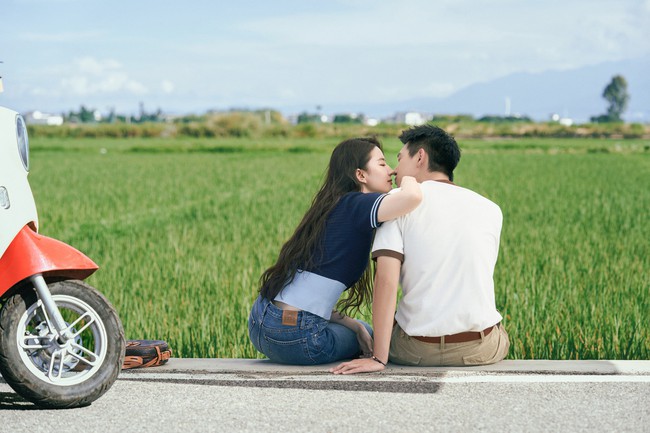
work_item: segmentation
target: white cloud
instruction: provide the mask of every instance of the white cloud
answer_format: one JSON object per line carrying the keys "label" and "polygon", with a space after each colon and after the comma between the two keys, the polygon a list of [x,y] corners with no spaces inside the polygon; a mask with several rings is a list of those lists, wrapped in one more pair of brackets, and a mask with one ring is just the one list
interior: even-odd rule
{"label": "white cloud", "polygon": [[161,82],[161,86],[162,90],[165,94],[169,94],[173,92],[175,88],[175,86],[173,82],[169,80],[164,80]]}
{"label": "white cloud", "polygon": [[129,77],[123,66],[117,61],[110,59],[106,59],[102,60],[91,57],[85,57],[74,60],[72,65],[64,68],[67,72],[64,77],[60,79],[60,87],[59,92],[63,94],[70,94],[80,96],[90,96],[100,94],[106,94],[122,92],[137,95],[143,95],[148,93],[147,87],[141,83]]}
{"label": "white cloud", "polygon": [[79,70],[81,72],[99,76],[108,71],[112,71],[119,70],[123,67],[120,63],[112,59],[98,60],[92,57],[85,57],[74,60],[74,64]]}

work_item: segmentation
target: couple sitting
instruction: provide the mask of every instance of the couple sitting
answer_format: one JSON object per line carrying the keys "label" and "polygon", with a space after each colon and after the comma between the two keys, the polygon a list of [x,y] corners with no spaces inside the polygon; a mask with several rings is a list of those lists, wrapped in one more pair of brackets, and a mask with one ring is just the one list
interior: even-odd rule
{"label": "couple sitting", "polygon": [[[453,184],[453,172],[460,158],[460,151],[454,139],[440,128],[424,125],[404,131],[399,139],[405,144],[398,154],[398,165],[393,171],[386,162],[379,142],[371,138],[350,139],[339,144],[333,151],[325,181],[293,235],[282,247],[277,262],[261,276],[260,295],[253,305],[248,322],[249,336],[255,348],[274,362],[305,365],[330,363],[363,355],[358,359],[342,363],[329,371],[345,374],[383,370],[388,361],[405,365],[438,366],[480,365],[498,362],[508,354],[509,340],[495,305],[493,273],[498,253],[502,215],[497,205],[474,192]],[[374,335],[369,325],[338,312],[353,311],[371,300]],[[374,281],[368,265],[370,250],[376,263]],[[396,312],[398,283],[402,285],[403,295]],[[399,188],[391,191],[393,174]],[[343,300],[338,299],[346,289],[349,295]]]}

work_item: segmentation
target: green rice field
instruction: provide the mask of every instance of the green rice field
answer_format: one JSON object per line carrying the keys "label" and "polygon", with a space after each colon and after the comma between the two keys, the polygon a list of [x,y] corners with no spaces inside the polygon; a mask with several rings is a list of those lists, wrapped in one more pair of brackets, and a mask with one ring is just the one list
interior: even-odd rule
{"label": "green rice field", "polygon": [[[248,340],[246,318],[257,291],[257,281],[264,269],[272,264],[283,242],[289,237],[318,188],[331,151],[337,139],[32,139],[30,180],[39,211],[41,233],[65,241],[86,253],[101,266],[88,282],[105,293],[119,311],[128,339],[167,339],[177,357],[259,357]],[[497,304],[511,338],[510,359],[650,359],[650,140],[577,139],[529,139],[458,140],[464,155],[456,172],[456,183],[481,193],[501,206],[504,216],[500,254],[495,275]],[[396,139],[383,141],[389,162],[394,165],[400,144]]]}

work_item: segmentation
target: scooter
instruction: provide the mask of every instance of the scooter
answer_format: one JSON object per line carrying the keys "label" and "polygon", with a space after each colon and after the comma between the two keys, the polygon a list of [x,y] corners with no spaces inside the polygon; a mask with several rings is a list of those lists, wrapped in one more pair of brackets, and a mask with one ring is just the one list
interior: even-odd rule
{"label": "scooter", "polygon": [[116,380],[123,364],[125,349],[124,331],[117,312],[103,294],[83,281],[97,270],[98,266],[81,252],[66,244],[39,234],[36,206],[27,178],[29,170],[29,148],[27,130],[23,117],[16,112],[0,106],[0,304],[0,373],[7,384],[23,397],[39,406],[47,408],[68,408],[86,406],[104,394]]}

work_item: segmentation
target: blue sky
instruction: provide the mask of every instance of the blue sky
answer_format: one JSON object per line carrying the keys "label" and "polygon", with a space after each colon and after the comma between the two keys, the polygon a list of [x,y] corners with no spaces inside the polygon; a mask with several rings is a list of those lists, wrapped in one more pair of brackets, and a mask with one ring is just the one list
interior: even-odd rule
{"label": "blue sky", "polygon": [[0,94],[0,104],[22,111],[36,109],[59,112],[85,105],[106,112],[110,106],[123,113],[137,112],[140,100],[149,111],[159,107],[174,114],[232,107],[277,107],[286,113],[323,106],[350,106],[414,98],[446,96],[466,86],[514,73],[569,69],[610,61],[637,58],[650,55],[650,0],[555,0],[533,1],[514,0],[292,1],[196,1],[3,0],[0,9],[0,70],[6,92]]}

